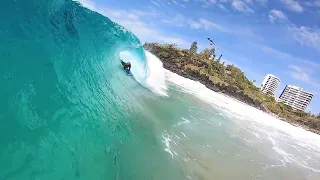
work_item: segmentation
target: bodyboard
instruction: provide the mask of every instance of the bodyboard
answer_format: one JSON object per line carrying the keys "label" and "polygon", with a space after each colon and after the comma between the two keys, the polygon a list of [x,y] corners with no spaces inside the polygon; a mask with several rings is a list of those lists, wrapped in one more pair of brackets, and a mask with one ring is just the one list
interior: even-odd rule
{"label": "bodyboard", "polygon": [[129,76],[132,76],[132,74],[130,70],[127,70],[123,68],[124,67],[124,63],[121,59],[121,65],[126,74]]}
{"label": "bodyboard", "polygon": [[132,74],[130,70],[125,70],[124,68],[125,73],[129,76],[132,76]]}

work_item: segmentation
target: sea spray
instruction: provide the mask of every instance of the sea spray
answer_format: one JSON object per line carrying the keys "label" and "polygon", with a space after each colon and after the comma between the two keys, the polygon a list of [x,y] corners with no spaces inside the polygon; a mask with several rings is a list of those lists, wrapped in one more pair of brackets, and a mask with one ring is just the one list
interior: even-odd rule
{"label": "sea spray", "polygon": [[[131,70],[132,74],[136,81],[140,83],[140,84],[154,93],[161,96],[167,96],[167,87],[165,79],[165,70],[162,63],[158,57],[147,51],[144,52],[145,56],[140,56],[137,54],[131,51],[126,50],[121,52],[120,53],[120,59],[126,62],[131,62],[132,65]],[[144,58],[145,57],[145,59],[141,59]]]}
{"label": "sea spray", "polygon": [[165,70],[163,67],[163,65],[159,58],[147,51],[145,51],[147,60],[148,70],[148,76],[146,80],[147,84],[148,87],[155,93],[163,96],[167,96],[167,86],[165,76]]}
{"label": "sea spray", "polygon": [[145,64],[145,58],[134,52],[127,50],[123,51],[121,51],[119,55],[121,60],[125,62],[129,62],[132,64],[131,69],[133,76],[139,83],[144,83],[146,78],[147,78],[147,69]]}

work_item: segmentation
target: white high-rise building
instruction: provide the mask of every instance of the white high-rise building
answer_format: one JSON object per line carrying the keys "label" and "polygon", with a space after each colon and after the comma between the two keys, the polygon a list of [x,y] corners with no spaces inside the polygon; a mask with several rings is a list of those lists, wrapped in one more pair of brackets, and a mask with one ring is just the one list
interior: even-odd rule
{"label": "white high-rise building", "polygon": [[306,110],[305,109],[311,101],[313,97],[313,94],[306,91],[302,88],[295,86],[291,85],[287,85],[281,94],[279,98],[283,103],[288,105],[290,106],[294,109],[302,110]]}
{"label": "white high-rise building", "polygon": [[261,91],[265,93],[270,95],[274,95],[276,90],[278,87],[280,83],[280,79],[277,77],[271,74],[268,74],[263,81],[261,85]]}

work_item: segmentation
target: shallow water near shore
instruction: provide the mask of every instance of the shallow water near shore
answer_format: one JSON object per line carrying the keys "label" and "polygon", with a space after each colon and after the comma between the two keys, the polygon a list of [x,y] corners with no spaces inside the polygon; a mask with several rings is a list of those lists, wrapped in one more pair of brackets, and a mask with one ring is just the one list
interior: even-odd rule
{"label": "shallow water near shore", "polygon": [[[19,1],[6,1],[0,12],[3,21],[0,27],[0,55],[1,59],[0,74],[1,101],[0,106],[0,179],[12,180],[21,179],[136,179],[180,180],[187,179],[320,179],[320,140],[319,136],[276,119],[258,110],[211,91],[199,83],[184,78],[163,69],[159,59],[143,49],[139,40],[135,35],[105,17],[80,6],[77,2],[67,0],[39,2],[17,0]],[[136,63],[132,70],[134,77],[127,76],[120,67],[119,58],[132,60]]]}
{"label": "shallow water near shore", "polygon": [[[206,172],[206,176],[202,177],[209,180],[213,175],[222,179],[315,179],[319,178],[320,166],[319,155],[319,136],[315,134],[281,121],[261,111],[236,101],[217,93],[211,91],[201,84],[184,78],[167,71],[168,80],[173,84],[181,88],[184,93],[191,94],[208,104],[200,109],[197,105],[188,112],[194,112],[187,117],[181,122],[187,122],[183,126],[191,128],[189,133],[183,127],[184,133],[188,138],[187,141],[194,140],[192,151],[186,151],[187,162],[191,161],[197,165],[193,166],[200,168],[202,172]],[[187,158],[191,153],[195,153],[196,158]],[[181,139],[177,138],[174,144],[178,143],[180,146]]]}

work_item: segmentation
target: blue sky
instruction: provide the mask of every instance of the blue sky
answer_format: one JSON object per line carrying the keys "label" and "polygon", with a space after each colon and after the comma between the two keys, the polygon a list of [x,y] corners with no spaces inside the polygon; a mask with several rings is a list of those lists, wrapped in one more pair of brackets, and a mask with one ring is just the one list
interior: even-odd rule
{"label": "blue sky", "polygon": [[315,96],[307,110],[316,113],[320,112],[320,0],[224,0],[79,0],[83,5],[108,17],[136,34],[142,42],[176,43],[179,47],[188,48],[193,41],[198,41],[200,51],[208,46],[207,37],[213,38],[218,46],[217,55],[223,54],[223,61],[234,64],[244,71],[248,78],[257,80],[256,86],[260,84],[266,74],[270,73],[279,77],[282,81],[276,93],[278,97],[286,84],[290,84],[302,87],[306,90],[315,94]]}

